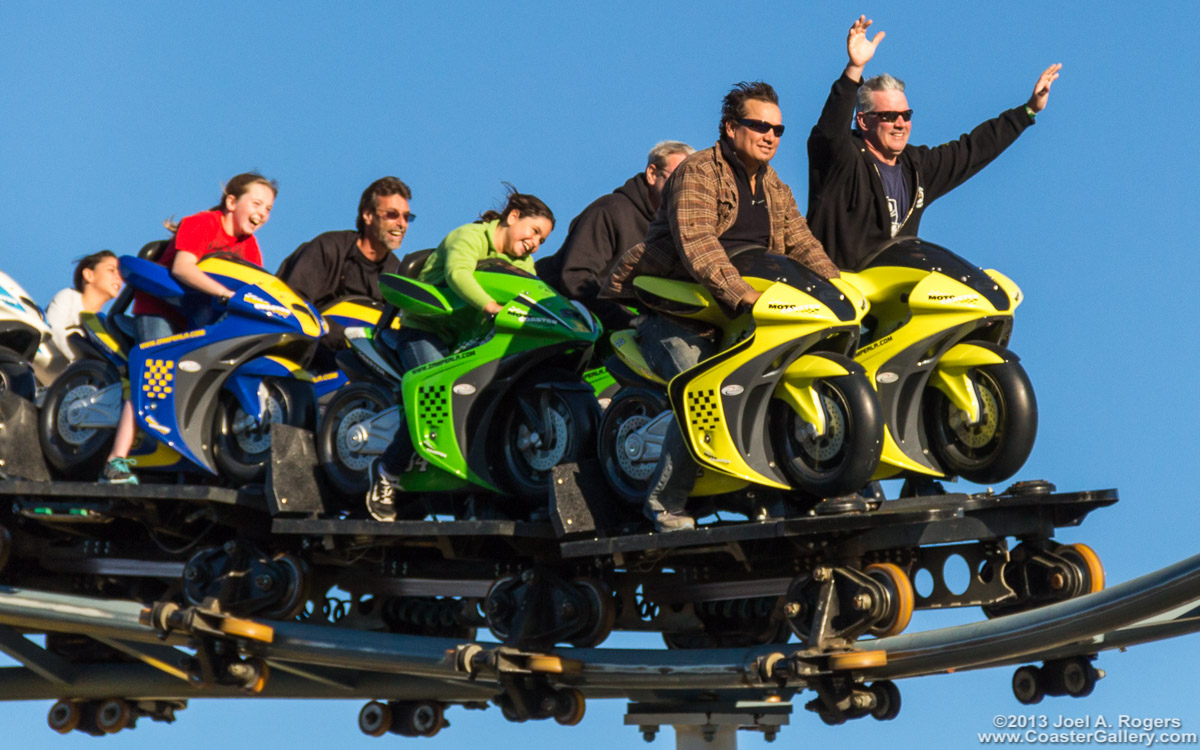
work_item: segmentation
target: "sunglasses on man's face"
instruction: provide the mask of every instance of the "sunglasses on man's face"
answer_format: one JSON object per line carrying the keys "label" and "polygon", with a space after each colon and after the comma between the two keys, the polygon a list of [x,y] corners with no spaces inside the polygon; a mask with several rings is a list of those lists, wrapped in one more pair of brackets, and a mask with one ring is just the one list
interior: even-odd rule
{"label": "sunglasses on man's face", "polygon": [[396,209],[392,209],[385,212],[386,211],[377,210],[377,214],[381,217],[387,220],[394,221],[398,219],[402,216],[405,218],[406,222],[410,223],[415,220],[415,214],[408,212],[402,213]]}
{"label": "sunglasses on man's face", "polygon": [[765,134],[769,131],[773,131],[776,137],[781,137],[785,131],[785,126],[781,124],[777,125],[761,120],[745,118],[741,118],[737,122],[741,125],[753,131],[761,134]]}
{"label": "sunglasses on man's face", "polygon": [[885,123],[891,123],[901,118],[910,123],[912,122],[913,109],[909,109],[901,111],[876,111],[865,113],[876,117]]}

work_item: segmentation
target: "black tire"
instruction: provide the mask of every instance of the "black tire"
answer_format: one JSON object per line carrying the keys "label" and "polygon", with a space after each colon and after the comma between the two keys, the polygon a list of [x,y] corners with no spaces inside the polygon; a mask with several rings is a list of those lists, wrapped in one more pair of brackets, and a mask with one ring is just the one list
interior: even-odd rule
{"label": "black tire", "polygon": [[818,497],[835,497],[858,491],[868,482],[878,465],[882,449],[883,420],[876,393],[862,372],[818,380],[815,386],[825,406],[828,424],[826,434],[816,439],[804,439],[798,436],[797,429],[806,426],[794,409],[780,399],[771,404],[769,420],[772,440],[780,463],[791,480],[803,491]]}
{"label": "black tire", "polygon": [[600,423],[597,445],[597,455],[607,482],[615,494],[628,504],[640,508],[644,501],[654,467],[642,465],[636,466],[622,461],[624,436],[622,432],[639,427],[669,408],[667,397],[663,392],[647,388],[627,387],[620,390],[606,408]]}
{"label": "black tire", "polygon": [[20,355],[4,347],[0,347],[0,393],[9,391],[31,402],[36,400],[37,381],[32,368],[29,362],[23,360]]}
{"label": "black tire", "polygon": [[901,708],[901,695],[897,686],[889,679],[872,683],[870,689],[876,699],[876,706],[870,710],[871,716],[879,721],[891,721],[897,717]]}
{"label": "black tire", "polygon": [[233,487],[264,481],[270,458],[270,424],[279,423],[302,428],[311,428],[316,417],[316,400],[311,383],[288,379],[264,378],[269,396],[267,423],[257,428],[236,433],[234,427],[243,414],[241,407],[232,393],[222,390],[212,426],[214,460],[219,474]]}
{"label": "black tire", "polygon": [[1027,665],[1019,668],[1015,671],[1012,680],[1012,689],[1015,697],[1022,705],[1034,705],[1041,702],[1045,694],[1042,673],[1037,666]]}
{"label": "black tire", "polygon": [[375,456],[353,452],[347,443],[347,431],[357,424],[378,414],[395,405],[395,397],[382,387],[371,383],[354,383],[339,389],[327,405],[318,430],[317,439],[317,450],[319,461],[327,477],[337,492],[347,498],[354,497],[361,499],[370,486],[369,467]]}
{"label": "black tire", "polygon": [[99,429],[75,429],[68,424],[67,416],[71,403],[120,381],[120,376],[112,366],[102,361],[83,359],[71,364],[51,386],[47,392],[39,418],[39,439],[44,457],[52,469],[69,479],[95,480],[101,470],[115,435],[115,430]]}
{"label": "black tire", "polygon": [[929,443],[935,457],[947,475],[960,477],[978,484],[989,484],[1004,481],[1020,470],[1031,452],[1036,438],[1038,413],[1033,388],[1026,373],[1018,362],[1011,361],[996,365],[990,365],[973,369],[970,376],[981,398],[982,418],[976,426],[955,426],[957,411],[945,396],[935,388],[927,388],[925,395],[925,425]]}
{"label": "black tire", "polygon": [[[574,461],[591,454],[595,447],[595,437],[600,415],[599,407],[591,390],[572,390],[583,381],[565,381],[562,388],[551,382],[540,381],[541,387],[518,388],[506,401],[499,422],[502,429],[499,473],[508,490],[522,501],[534,506],[547,506],[553,466]],[[529,420],[526,409],[532,409],[544,418],[549,411],[555,424],[551,428],[550,444],[534,447],[525,444],[531,433],[536,432]]]}

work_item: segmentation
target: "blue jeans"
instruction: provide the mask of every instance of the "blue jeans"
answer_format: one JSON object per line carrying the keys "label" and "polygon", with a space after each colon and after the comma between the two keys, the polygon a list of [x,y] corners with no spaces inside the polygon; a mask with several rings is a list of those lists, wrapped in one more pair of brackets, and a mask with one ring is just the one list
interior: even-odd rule
{"label": "blue jeans", "polygon": [[[717,343],[700,330],[661,316],[650,314],[637,330],[641,349],[650,367],[667,381],[717,353]],[[651,478],[645,506],[647,515],[653,516],[663,512],[684,515],[688,496],[695,483],[698,467],[688,450],[680,428],[672,416],[666,432],[659,462]]]}
{"label": "blue jeans", "polygon": [[[440,360],[448,355],[448,349],[439,337],[431,333],[414,329],[401,329],[396,336],[395,349],[405,373],[419,366]],[[399,428],[392,442],[385,451],[382,457],[382,466],[390,474],[397,475],[402,473],[415,451],[403,413],[402,412]]]}
{"label": "blue jeans", "polygon": [[164,317],[150,314],[139,314],[134,319],[135,333],[139,344],[170,336],[173,332],[172,324]]}

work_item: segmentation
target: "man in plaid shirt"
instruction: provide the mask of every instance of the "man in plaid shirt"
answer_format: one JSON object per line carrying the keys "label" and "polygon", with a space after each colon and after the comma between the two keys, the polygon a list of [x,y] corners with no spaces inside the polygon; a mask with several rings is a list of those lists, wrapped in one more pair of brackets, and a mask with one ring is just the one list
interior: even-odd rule
{"label": "man in plaid shirt", "polygon": [[[727,311],[748,312],[761,294],[744,280],[729,261],[728,250],[750,244],[766,247],[769,252],[787,254],[828,279],[839,274],[800,213],[791,191],[770,166],[784,131],[777,93],[766,82],[736,83],[724,99],[717,144],[694,154],[677,167],[666,185],[658,213],[648,229],[645,241],[625,251],[615,264],[601,293],[602,298],[634,300],[632,280],[642,274],[687,279],[703,284]],[[685,507],[697,471],[678,426],[672,424],[667,432],[657,468],[651,482],[644,512],[661,532],[695,527]],[[637,331],[649,364],[661,375],[669,379],[717,353],[715,342],[708,332],[650,313]]]}

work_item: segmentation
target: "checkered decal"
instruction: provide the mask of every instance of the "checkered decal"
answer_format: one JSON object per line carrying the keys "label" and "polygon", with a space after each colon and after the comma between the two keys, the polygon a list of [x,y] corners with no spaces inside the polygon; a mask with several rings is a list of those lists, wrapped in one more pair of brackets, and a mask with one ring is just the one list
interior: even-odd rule
{"label": "checkered decal", "polygon": [[439,427],[446,422],[449,416],[449,404],[446,393],[447,389],[445,385],[418,386],[418,414],[422,422],[433,428]]}
{"label": "checkered decal", "polygon": [[709,431],[715,428],[722,422],[718,412],[718,399],[714,390],[687,391],[689,421],[694,429]]}
{"label": "checkered decal", "polygon": [[149,359],[146,363],[142,388],[147,397],[153,399],[165,399],[172,392],[173,370],[176,363],[172,360]]}

